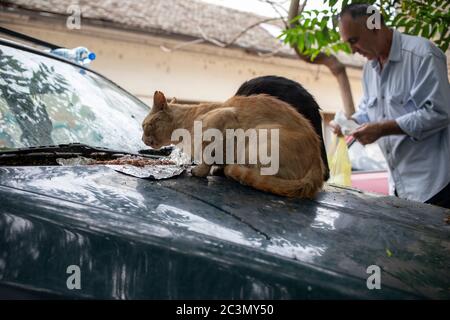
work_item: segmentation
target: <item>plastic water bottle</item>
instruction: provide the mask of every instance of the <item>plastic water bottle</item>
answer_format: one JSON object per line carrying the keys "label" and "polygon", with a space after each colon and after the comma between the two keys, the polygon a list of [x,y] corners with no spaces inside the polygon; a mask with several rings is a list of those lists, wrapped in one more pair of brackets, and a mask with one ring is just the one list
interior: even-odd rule
{"label": "plastic water bottle", "polygon": [[95,53],[89,51],[87,48],[83,47],[77,47],[72,49],[62,48],[55,49],[50,51],[51,53],[72,61],[79,64],[84,65],[88,65],[91,61],[95,60],[96,56]]}

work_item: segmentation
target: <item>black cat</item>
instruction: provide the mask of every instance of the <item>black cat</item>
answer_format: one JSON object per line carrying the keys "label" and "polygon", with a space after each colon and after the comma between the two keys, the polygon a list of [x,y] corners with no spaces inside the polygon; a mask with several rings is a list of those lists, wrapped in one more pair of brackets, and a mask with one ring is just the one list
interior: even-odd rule
{"label": "black cat", "polygon": [[276,97],[281,100],[290,104],[300,113],[310,121],[321,140],[321,155],[325,168],[324,181],[328,180],[329,176],[329,169],[326,151],[323,139],[322,128],[322,121],[320,113],[320,108],[312,95],[298,83],[287,78],[276,76],[261,76],[247,81],[241,85],[235,95],[244,96],[248,96],[256,94],[267,94]]}

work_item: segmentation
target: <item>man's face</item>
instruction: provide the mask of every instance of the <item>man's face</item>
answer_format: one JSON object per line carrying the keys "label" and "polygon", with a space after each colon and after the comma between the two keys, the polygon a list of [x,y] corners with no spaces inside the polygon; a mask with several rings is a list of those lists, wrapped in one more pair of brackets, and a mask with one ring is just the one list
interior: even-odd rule
{"label": "man's face", "polygon": [[354,20],[349,14],[345,14],[340,20],[339,25],[339,29],[342,41],[349,43],[353,52],[354,53],[358,53],[370,60],[376,59],[378,55],[377,44],[376,30],[369,30],[366,25],[366,18],[362,17],[358,17]]}

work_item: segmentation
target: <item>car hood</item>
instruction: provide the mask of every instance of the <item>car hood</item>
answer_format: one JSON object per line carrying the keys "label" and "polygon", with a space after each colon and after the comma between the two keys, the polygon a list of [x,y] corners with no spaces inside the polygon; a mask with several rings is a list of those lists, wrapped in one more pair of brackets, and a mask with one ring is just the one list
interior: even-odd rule
{"label": "car hood", "polygon": [[[290,199],[263,193],[222,177],[196,178],[186,174],[173,179],[156,181],[136,178],[122,174],[103,166],[60,167],[0,167],[1,235],[0,282],[14,286],[72,296],[111,298],[399,298],[449,298],[450,230],[443,222],[449,211],[437,207],[390,197],[368,195],[355,190],[328,186],[314,200]],[[68,265],[80,266],[84,281],[83,290],[69,290],[66,285]],[[367,283],[370,273],[367,268],[374,265],[381,269],[381,290],[368,290]]]}

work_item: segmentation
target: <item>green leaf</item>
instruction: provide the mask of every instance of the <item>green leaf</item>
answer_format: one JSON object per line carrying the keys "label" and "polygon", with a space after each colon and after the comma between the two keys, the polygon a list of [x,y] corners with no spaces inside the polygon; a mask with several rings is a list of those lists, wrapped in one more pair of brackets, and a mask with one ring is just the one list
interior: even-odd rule
{"label": "green leaf", "polygon": [[308,33],[307,35],[308,43],[309,41],[309,46],[312,47],[314,46],[317,40],[312,33]]}
{"label": "green leaf", "polygon": [[406,25],[407,17],[398,15],[397,17],[401,17],[398,19],[399,20],[395,22],[395,20],[393,21],[393,25],[397,27],[401,27]]}
{"label": "green leaf", "polygon": [[348,43],[342,43],[341,41],[340,46],[340,50],[341,50],[346,53],[351,54],[352,52],[351,48]]}
{"label": "green leaf", "polygon": [[294,35],[291,33],[287,33],[284,39],[284,42],[289,44],[292,43],[292,39]]}
{"label": "green leaf", "polygon": [[432,29],[429,36],[431,37],[429,38],[433,38],[435,36],[438,29],[437,25],[434,25],[432,28]]}
{"label": "green leaf", "polygon": [[387,248],[386,249],[386,253],[388,257],[392,257],[393,255],[391,251]]}
{"label": "green leaf", "polygon": [[322,29],[322,33],[325,40],[326,39],[327,42],[330,42],[330,33],[328,28],[326,27]]}
{"label": "green leaf", "polygon": [[445,25],[446,24],[440,24],[439,28],[439,32],[442,37],[444,35]]}
{"label": "green leaf", "polygon": [[306,29],[308,28],[311,21],[310,19],[305,19],[301,25],[302,27]]}
{"label": "green leaf", "polygon": [[343,0],[342,3],[342,7],[343,9],[346,5],[347,7],[347,5],[349,1],[347,0]]}
{"label": "green leaf", "polygon": [[305,45],[304,40],[304,34],[302,33],[303,34],[299,34],[298,39],[298,46],[297,46],[300,52],[302,53],[304,50]]}
{"label": "green leaf", "polygon": [[415,23],[413,19],[412,19],[408,21],[405,26],[405,33],[409,33],[410,29],[415,25]]}
{"label": "green leaf", "polygon": [[319,31],[315,33],[315,37],[317,41],[319,48],[322,47],[327,44],[327,41],[325,41],[323,34],[321,31]]}
{"label": "green leaf", "polygon": [[[281,32],[282,33],[275,38],[279,39],[283,39],[281,38],[285,37],[285,40],[287,36],[291,34],[285,30]],[[286,40],[283,42],[287,42]]]}
{"label": "green leaf", "polygon": [[290,21],[290,23],[294,23],[298,21],[302,18],[302,15],[299,15],[295,17]]}
{"label": "green leaf", "polygon": [[329,17],[328,16],[324,16],[320,22],[320,28],[323,29],[327,26],[329,19]]}
{"label": "green leaf", "polygon": [[419,35],[419,33],[421,30],[421,23],[418,21],[417,21],[412,32],[413,35]]}
{"label": "green leaf", "polygon": [[430,30],[431,28],[429,24],[425,24],[422,29],[421,32],[421,36],[425,38],[428,38],[430,33]]}
{"label": "green leaf", "polygon": [[304,37],[304,45],[307,50],[310,46],[309,38],[308,33],[309,32],[305,32]]}
{"label": "green leaf", "polygon": [[313,61],[314,61],[317,56],[320,52],[321,51],[318,50],[314,51],[311,55],[310,60]]}

